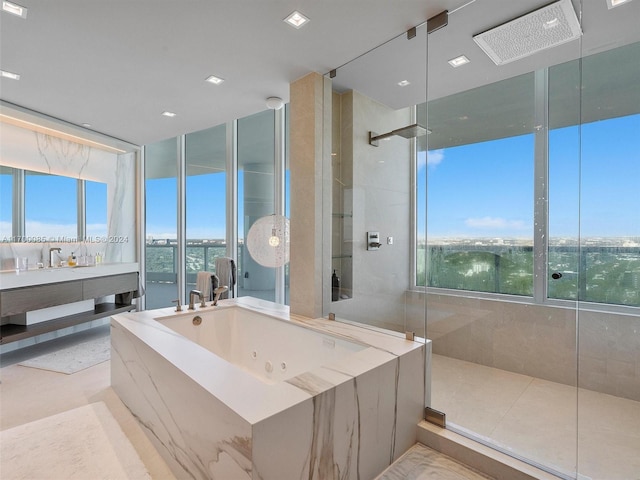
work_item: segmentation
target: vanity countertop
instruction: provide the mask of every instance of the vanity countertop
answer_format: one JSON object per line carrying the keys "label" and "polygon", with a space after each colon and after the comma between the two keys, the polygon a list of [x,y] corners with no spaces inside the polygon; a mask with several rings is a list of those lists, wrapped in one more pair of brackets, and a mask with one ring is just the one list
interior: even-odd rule
{"label": "vanity countertop", "polygon": [[138,263],[104,263],[94,266],[66,267],[36,269],[18,272],[14,271],[0,272],[0,290],[6,290],[23,287],[77,280],[81,280],[112,275],[135,272],[139,272],[139,267]]}

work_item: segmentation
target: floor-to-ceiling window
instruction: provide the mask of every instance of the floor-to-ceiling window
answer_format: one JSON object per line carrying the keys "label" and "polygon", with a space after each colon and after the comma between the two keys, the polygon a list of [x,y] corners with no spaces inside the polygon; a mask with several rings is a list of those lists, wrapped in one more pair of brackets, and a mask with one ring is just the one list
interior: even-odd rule
{"label": "floor-to-ceiling window", "polygon": [[170,306],[173,300],[178,299],[177,252],[178,232],[177,228],[178,208],[178,144],[176,138],[159,142],[145,147],[145,206],[146,228],[145,257],[146,285],[145,305],[147,309]]}
{"label": "floor-to-ceiling window", "polygon": [[185,194],[186,220],[186,288],[185,295],[196,286],[197,273],[203,271],[215,273],[215,258],[226,257],[226,215],[227,205],[226,182],[226,124],[186,135],[186,190]]}
{"label": "floor-to-ceiling window", "polygon": [[[283,267],[284,281],[279,285],[276,269],[260,265],[252,259],[244,244],[247,232],[258,218],[276,213],[288,214],[288,128],[284,107],[281,111],[268,110],[229,123],[155,143],[145,147],[146,277],[146,309],[167,306],[179,298],[184,302],[188,301],[188,293],[197,286],[197,272],[216,272],[216,257],[231,257],[236,263],[236,290],[239,294],[288,303],[288,269]],[[237,241],[231,231],[237,221]],[[232,216],[237,210],[237,220]],[[276,201],[276,194],[283,197]]]}
{"label": "floor-to-ceiling window", "polygon": [[262,217],[275,214],[275,140],[274,136],[275,113],[272,109],[237,120],[238,162],[238,262],[239,296],[247,295],[273,301],[275,300],[275,269],[262,266],[252,258],[247,249],[245,242],[248,232],[255,221]]}

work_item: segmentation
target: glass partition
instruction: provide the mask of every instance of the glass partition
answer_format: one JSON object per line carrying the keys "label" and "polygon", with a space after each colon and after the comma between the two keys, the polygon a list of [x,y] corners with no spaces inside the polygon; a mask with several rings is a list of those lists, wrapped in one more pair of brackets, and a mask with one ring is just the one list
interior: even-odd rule
{"label": "glass partition", "polygon": [[[330,188],[332,248],[331,268],[340,276],[339,295],[327,307],[339,319],[396,332],[413,330],[432,340],[431,384],[427,386],[426,405],[446,413],[447,428],[564,478],[628,479],[640,472],[640,373],[637,353],[640,343],[640,194],[640,147],[640,31],[631,19],[640,17],[639,2],[506,2],[475,0],[448,12],[448,24],[428,35],[418,27],[415,39],[422,39],[423,52],[404,34],[331,72],[332,108]],[[539,29],[552,32],[558,22],[571,18],[579,25],[572,39],[499,65],[472,40],[474,36],[548,6],[556,15],[545,20]],[[417,122],[428,133],[415,139],[403,138],[392,132]],[[518,52],[513,39],[502,41],[500,55]],[[410,85],[419,85],[427,95],[408,95]],[[323,287],[333,293],[334,285],[326,280]],[[427,74],[410,76],[414,68]]]}
{"label": "glass partition", "polygon": [[[331,77],[331,165],[324,175],[331,179],[329,191],[324,194],[331,199],[331,236],[330,283],[325,284],[330,302],[326,308],[340,320],[357,322],[365,326],[384,329],[388,334],[403,335],[408,331],[424,336],[424,297],[416,289],[416,278],[425,275],[426,258],[423,251],[417,253],[415,245],[425,238],[425,209],[416,207],[417,199],[424,199],[426,182],[424,129],[406,128],[417,123],[421,115],[416,106],[425,101],[426,41],[426,27],[421,25],[412,39],[403,33],[385,44],[338,68]],[[403,51],[400,57],[393,52]],[[370,137],[381,137],[371,142]]]}

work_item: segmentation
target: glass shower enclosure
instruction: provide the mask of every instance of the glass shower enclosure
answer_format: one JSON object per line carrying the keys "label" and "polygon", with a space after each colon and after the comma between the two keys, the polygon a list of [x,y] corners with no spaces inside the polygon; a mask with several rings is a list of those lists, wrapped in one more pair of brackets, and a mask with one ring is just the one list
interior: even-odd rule
{"label": "glass shower enclosure", "polygon": [[[340,280],[338,293],[325,281],[325,310],[338,318],[401,335],[408,331],[432,341],[433,355],[424,372],[430,379],[424,405],[445,413],[447,428],[563,478],[629,479],[640,473],[640,216],[640,33],[633,19],[640,18],[640,3],[587,0],[554,2],[477,0],[463,4],[446,2],[430,7],[431,23],[424,23],[328,74],[332,81],[331,169],[332,242],[330,266]],[[414,124],[425,130],[407,138],[393,132]],[[537,28],[546,39],[533,42],[529,37]]]}

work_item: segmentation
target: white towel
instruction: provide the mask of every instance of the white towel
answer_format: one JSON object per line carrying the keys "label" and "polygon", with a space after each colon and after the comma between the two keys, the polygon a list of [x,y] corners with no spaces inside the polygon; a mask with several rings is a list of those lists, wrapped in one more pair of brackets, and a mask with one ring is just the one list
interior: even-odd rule
{"label": "white towel", "polygon": [[202,271],[197,273],[196,289],[200,291],[204,298],[206,299],[210,297],[211,287],[211,279],[213,273],[209,272]]}
{"label": "white towel", "polygon": [[221,294],[219,298],[230,298],[229,292],[232,292],[235,284],[235,264],[232,258],[226,257],[217,257],[215,260],[216,275],[218,276],[220,284],[219,286],[227,286],[229,290]]}

